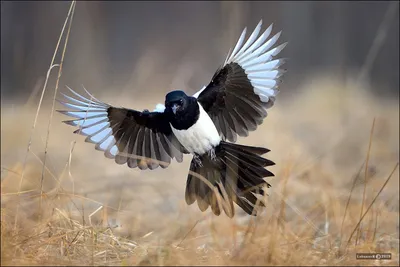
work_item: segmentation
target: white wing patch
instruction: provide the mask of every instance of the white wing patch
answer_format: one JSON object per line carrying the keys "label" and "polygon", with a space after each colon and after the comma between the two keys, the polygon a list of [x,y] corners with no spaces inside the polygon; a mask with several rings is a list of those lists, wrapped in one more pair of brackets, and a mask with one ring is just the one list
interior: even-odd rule
{"label": "white wing patch", "polygon": [[207,87],[205,86],[203,86],[203,88],[194,94],[193,97],[198,98],[198,97],[202,91]]}
{"label": "white wing patch", "polygon": [[[245,43],[244,44],[247,28],[244,29],[240,36],[238,41],[233,49],[232,53],[229,52],[224,63],[224,66],[231,63],[237,63],[243,68],[254,89],[254,91],[260,98],[262,102],[268,102],[271,97],[275,97],[279,92],[277,88],[278,83],[277,79],[282,75],[283,71],[278,69],[284,62],[282,59],[272,59],[276,56],[283,50],[287,43],[282,44],[272,49],[271,48],[277,41],[282,33],[280,31],[269,39],[268,38],[272,31],[272,24],[260,35],[262,23],[262,19],[260,21]],[[204,87],[193,96],[197,98],[199,94],[206,88]]]}
{"label": "white wing patch", "polygon": [[158,103],[153,111],[154,112],[158,112],[163,113],[165,109],[165,106],[163,104],[159,103]]}
{"label": "white wing patch", "polygon": [[68,108],[73,108],[75,111],[58,111],[61,113],[77,119],[66,121],[64,122],[70,125],[79,127],[79,129],[75,131],[87,136],[85,140],[87,142],[95,143],[98,150],[104,151],[107,157],[112,158],[116,156],[118,152],[118,149],[116,145],[116,141],[112,133],[107,115],[107,110],[109,106],[106,104],[101,102],[92,96],[89,92],[85,90],[89,95],[91,99],[86,98],[80,95],[67,86],[67,88],[77,97],[75,98],[71,97],[62,93],[61,93],[70,103],[59,101],[62,104]]}
{"label": "white wing patch", "polygon": [[226,58],[225,65],[232,63],[237,63],[243,68],[254,88],[254,92],[258,95],[263,102],[268,102],[270,97],[275,97],[279,91],[277,89],[278,82],[277,80],[282,74],[282,70],[278,70],[279,66],[284,62],[280,59],[272,60],[272,58],[278,55],[283,50],[287,43],[282,44],[272,49],[270,48],[276,43],[282,33],[279,32],[269,39],[267,40],[272,31],[272,24],[259,36],[262,24],[262,19],[256,27],[244,45],[243,44],[246,33],[246,27],[243,31],[231,55]]}

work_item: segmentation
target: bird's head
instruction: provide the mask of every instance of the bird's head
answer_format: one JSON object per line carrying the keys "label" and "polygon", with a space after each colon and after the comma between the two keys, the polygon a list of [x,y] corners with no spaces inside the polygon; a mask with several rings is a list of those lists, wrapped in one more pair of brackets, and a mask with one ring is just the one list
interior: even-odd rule
{"label": "bird's head", "polygon": [[171,112],[175,116],[185,111],[190,103],[189,98],[183,91],[178,90],[170,92],[166,95],[165,104],[166,110],[167,112]]}
{"label": "bird's head", "polygon": [[191,126],[197,121],[199,114],[199,106],[195,97],[190,96],[186,95],[183,91],[178,90],[170,92],[166,95],[165,104],[165,111],[169,116],[170,121],[175,129],[187,129]]}

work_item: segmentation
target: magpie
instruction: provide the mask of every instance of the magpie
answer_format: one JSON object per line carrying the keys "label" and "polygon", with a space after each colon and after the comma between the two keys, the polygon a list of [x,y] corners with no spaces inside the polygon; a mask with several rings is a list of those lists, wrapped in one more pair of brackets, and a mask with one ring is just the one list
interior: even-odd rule
{"label": "magpie", "polygon": [[80,95],[68,87],[70,95],[62,94],[66,100],[59,102],[72,111],[62,110],[57,111],[73,118],[63,122],[69,125],[80,127],[73,132],[87,136],[84,141],[94,143],[97,150],[104,151],[105,157],[113,159],[118,164],[125,164],[130,168],[148,169],[167,168],[173,159],[182,163],[184,154],[189,154],[193,156],[187,178],[185,196],[186,203],[190,205],[197,201],[199,209],[203,212],[210,208],[217,217],[222,211],[231,219],[235,213],[234,202],[249,215],[257,215],[260,206],[265,206],[260,196],[265,195],[264,188],[272,186],[263,179],[275,175],[265,168],[276,163],[261,156],[270,151],[266,148],[235,144],[238,136],[247,137],[250,131],[255,131],[267,116],[267,110],[273,106],[279,90],[280,78],[285,70],[280,68],[285,59],[274,58],[285,48],[286,43],[273,47],[280,36],[281,31],[271,37],[273,23],[261,34],[262,19],[245,42],[246,27],[242,32],[233,50],[229,51],[223,65],[218,68],[208,85],[193,95],[189,95],[180,90],[171,91],[166,95],[164,105],[159,103],[153,111],[145,110],[141,111],[110,105],[97,99],[84,88],[87,96]]}

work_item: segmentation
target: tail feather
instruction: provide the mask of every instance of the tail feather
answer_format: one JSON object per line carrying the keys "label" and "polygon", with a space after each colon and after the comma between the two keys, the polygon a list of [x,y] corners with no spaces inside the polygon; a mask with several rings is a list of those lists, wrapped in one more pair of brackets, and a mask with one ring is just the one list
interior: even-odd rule
{"label": "tail feather", "polygon": [[242,157],[245,162],[254,166],[264,166],[262,167],[269,166],[273,165],[275,164],[271,161],[267,159],[261,157],[252,153],[239,151],[235,152],[235,150],[231,148],[227,148],[226,151],[226,153],[230,154],[232,157],[237,158],[234,153],[240,153],[239,155],[244,157]]}
{"label": "tail feather", "polygon": [[[210,203],[209,198],[209,197],[211,193],[211,188],[210,188],[203,182],[199,180],[197,183],[198,192],[197,201],[199,207],[202,212],[203,210],[203,212],[208,209]],[[206,169],[202,169],[200,173],[203,177],[208,177],[209,175]]]}
{"label": "tail feather", "polygon": [[244,153],[251,154],[262,155],[267,153],[271,151],[270,150],[266,148],[260,147],[247,146],[238,144],[223,142],[223,147],[227,150]]}
{"label": "tail feather", "polygon": [[[260,156],[270,151],[269,149],[258,147],[247,146],[229,143],[222,141],[215,149],[216,158],[213,159],[207,154],[199,156],[201,163],[199,165],[195,159],[192,160],[186,186],[185,198],[188,205],[193,204],[196,200],[201,211],[206,211],[210,205],[212,212],[216,215],[220,215],[221,211],[221,207],[229,217],[234,217],[234,213],[233,201],[249,215],[257,215],[258,206],[266,206],[256,195],[265,195],[264,187],[272,187],[269,183],[264,180],[264,177],[275,176],[272,172],[268,171],[265,167],[274,165],[275,163]],[[214,188],[216,188],[223,203],[218,203]],[[199,176],[207,180],[207,182],[202,181]]]}

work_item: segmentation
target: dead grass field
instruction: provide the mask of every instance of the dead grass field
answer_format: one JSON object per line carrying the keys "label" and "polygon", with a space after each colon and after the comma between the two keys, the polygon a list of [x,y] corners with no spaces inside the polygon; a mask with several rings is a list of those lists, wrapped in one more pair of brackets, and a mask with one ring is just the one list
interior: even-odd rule
{"label": "dead grass field", "polygon": [[[249,217],[238,211],[236,218],[230,219],[223,215],[216,217],[208,210],[202,214],[196,205],[187,206],[184,200],[184,190],[190,159],[188,155],[181,164],[175,162],[164,170],[142,171],[118,165],[106,158],[90,144],[84,142],[84,137],[72,134],[72,127],[60,123],[65,117],[57,113],[53,117],[43,180],[43,194],[41,195],[42,170],[48,121],[51,105],[45,100],[34,132],[21,187],[19,186],[30,133],[35,114],[33,105],[1,109],[1,265],[251,265],[395,265],[399,260],[399,173],[397,169],[362,221],[360,234],[357,230],[348,244],[348,239],[359,221],[361,208],[364,213],[399,161],[399,100],[385,100],[370,96],[354,84],[342,84],[331,78],[314,78],[297,94],[276,103],[262,126],[247,138],[240,138],[239,143],[269,147],[272,151],[266,155],[277,164],[270,169],[277,175],[269,182],[273,185],[266,200],[267,207],[259,217]],[[392,252],[392,261],[356,260],[356,252]],[[127,100],[96,96],[104,101],[118,103]],[[374,118],[375,122],[368,154],[371,129]],[[364,162],[368,156],[367,177]],[[362,204],[364,187],[366,191],[363,209]],[[153,105],[141,102],[139,106]],[[355,180],[354,189],[349,197]]]}

